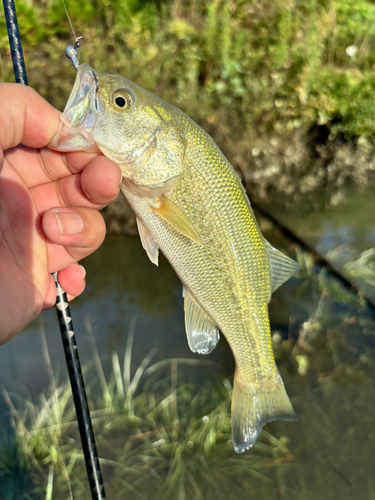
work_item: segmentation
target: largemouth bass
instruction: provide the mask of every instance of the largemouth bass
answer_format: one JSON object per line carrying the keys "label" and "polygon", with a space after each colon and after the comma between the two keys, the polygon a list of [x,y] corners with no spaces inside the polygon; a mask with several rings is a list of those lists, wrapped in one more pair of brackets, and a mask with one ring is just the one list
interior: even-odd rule
{"label": "largemouth bass", "polygon": [[268,304],[272,292],[298,270],[298,264],[271,246],[262,235],[239,177],[208,134],[181,111],[122,76],[94,71],[88,64],[81,64],[72,92],[61,118],[60,129],[49,147],[61,151],[100,151],[120,166],[122,174],[121,190],[136,214],[141,241],[151,261],[157,265],[159,248],[163,252],[182,281],[184,292],[185,325],[189,345],[193,352],[207,354],[213,350],[219,339],[219,330],[224,334],[234,354],[236,365],[232,402],[232,438],[236,452],[243,452],[254,444],[264,423],[277,419],[295,420],[295,414],[274,360],[268,313]]}

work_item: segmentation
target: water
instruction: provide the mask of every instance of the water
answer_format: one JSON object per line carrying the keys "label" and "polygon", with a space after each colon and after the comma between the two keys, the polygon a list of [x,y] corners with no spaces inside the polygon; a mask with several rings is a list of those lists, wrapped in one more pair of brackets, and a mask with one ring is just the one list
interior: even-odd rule
{"label": "water", "polygon": [[[370,298],[375,302],[375,258],[368,251],[367,256],[363,253],[375,247],[375,199],[371,190],[364,192],[354,189],[347,189],[345,196],[345,203],[328,208],[316,198],[317,208],[313,209],[308,205],[287,209],[281,200],[275,202],[269,207],[269,211],[300,237],[341,270],[342,274],[348,278],[354,283]],[[356,260],[359,266],[347,264]]]}
{"label": "water", "polygon": [[[111,498],[229,498],[238,499],[257,498],[346,499],[374,497],[373,462],[375,412],[373,408],[375,365],[374,313],[354,295],[344,289],[306,257],[300,256],[303,270],[273,295],[269,306],[277,362],[299,418],[297,423],[277,422],[269,423],[254,449],[238,457],[227,442],[230,437],[229,415],[230,381],[234,367],[232,354],[224,337],[210,356],[203,358],[189,352],[184,331],[182,286],[163,256],[158,269],[150,263],[137,237],[107,239],[99,250],[84,261],[87,272],[87,291],[71,304],[82,364],[87,367],[85,374],[92,406],[100,454],[104,459],[104,478]],[[375,203],[371,195],[353,195],[345,206],[322,212],[306,213],[303,218],[277,208],[277,216],[325,254],[345,244],[358,254],[375,245],[375,231],[372,214]],[[0,380],[21,416],[26,400],[39,404],[41,393],[48,394],[49,381],[43,342],[41,320],[37,319],[15,339],[0,348]],[[37,444],[32,440],[33,455],[42,464],[40,472],[23,448],[17,447],[8,436],[0,450],[0,486],[9,499],[44,498],[50,462],[55,466],[54,499],[67,498],[66,486],[59,483],[57,476],[63,474],[59,458],[52,460],[55,435],[46,430],[47,420]],[[103,388],[98,381],[96,350],[99,355],[107,382],[113,377],[113,353],[117,353],[121,369],[132,320],[135,324],[130,376],[154,347],[158,349],[150,364],[171,358],[199,360],[194,366],[167,364],[140,386],[130,409],[121,397],[121,384],[113,382],[108,388],[116,401],[117,410],[111,413],[103,402]],[[50,358],[56,379],[63,382],[67,376],[55,312],[43,313],[43,324]],[[80,461],[69,473],[75,498],[89,498]],[[270,242],[292,255],[294,247],[263,219],[259,221]],[[74,424],[70,424],[59,445],[68,463],[73,449],[79,450]],[[9,404],[0,396],[1,429],[9,429]],[[4,471],[2,453],[6,449],[8,472]],[[25,481],[14,481],[21,469]],[[87,328],[88,320],[93,332],[94,344]],[[66,419],[72,423],[73,417],[68,407]],[[34,435],[41,432],[34,422]],[[30,434],[21,438],[30,443]]]}
{"label": "water", "polygon": [[271,212],[278,216],[287,226],[293,228],[298,235],[307,241],[322,254],[326,255],[331,251],[342,245],[349,247],[359,252],[375,246],[375,199],[372,191],[364,192],[353,189],[347,189],[345,196],[345,202],[336,206],[327,207],[322,203],[319,208],[312,210],[310,206],[302,206],[291,210],[285,208],[285,204],[276,202],[270,208]]}
{"label": "water", "polygon": [[[160,257],[159,268],[151,264],[141,245],[139,237],[127,236],[121,238],[107,240],[96,253],[83,261],[87,274],[87,286],[84,294],[73,302],[71,308],[82,365],[89,362],[93,355],[92,343],[84,321],[89,320],[93,330],[96,346],[106,369],[111,363],[111,355],[113,351],[124,353],[129,324],[132,318],[136,318],[136,330],[133,351],[133,363],[136,367],[154,346],[158,351],[154,361],[174,357],[196,358],[187,346],[183,313],[182,285],[164,257]],[[0,348],[0,381],[11,391],[23,394],[38,395],[47,384],[47,374],[43,356],[41,340],[41,329],[43,325],[47,335],[48,348],[52,363],[61,377],[66,376],[65,361],[62,357],[61,340],[55,310],[43,312],[42,319],[38,318],[24,331],[12,341]],[[224,340],[222,347],[216,350],[211,359],[232,369],[232,363],[227,361],[229,348]],[[33,382],[25,387],[25,380]]]}

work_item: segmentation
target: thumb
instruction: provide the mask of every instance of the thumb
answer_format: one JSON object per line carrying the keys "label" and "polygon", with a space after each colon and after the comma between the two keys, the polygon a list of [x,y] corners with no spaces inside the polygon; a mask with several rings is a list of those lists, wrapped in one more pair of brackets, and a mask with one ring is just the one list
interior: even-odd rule
{"label": "thumb", "polygon": [[59,120],[60,112],[54,108],[46,101],[32,88],[18,84],[0,83],[0,149],[3,151],[21,144],[35,148],[40,148],[45,146],[51,141],[59,126]]}

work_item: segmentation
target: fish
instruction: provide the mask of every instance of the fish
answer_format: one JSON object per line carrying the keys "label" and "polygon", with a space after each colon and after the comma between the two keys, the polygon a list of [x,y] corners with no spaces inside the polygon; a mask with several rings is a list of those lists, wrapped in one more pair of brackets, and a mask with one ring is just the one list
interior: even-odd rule
{"label": "fish", "polygon": [[271,245],[262,234],[239,176],[210,136],[183,112],[130,80],[117,74],[96,71],[87,64],[80,64],[70,97],[61,116],[60,128],[48,147],[60,151],[101,152],[120,167],[122,173],[121,190],[135,213],[141,242],[151,262],[158,265],[159,249],[165,255],[183,284],[185,326],[189,347],[195,353],[208,354],[215,348],[222,332],[226,338],[236,359],[231,408],[233,447],[239,454],[254,445],[264,424],[277,419],[296,420],[296,415],[275,362],[272,345],[268,306],[272,292],[298,271],[298,264]]}

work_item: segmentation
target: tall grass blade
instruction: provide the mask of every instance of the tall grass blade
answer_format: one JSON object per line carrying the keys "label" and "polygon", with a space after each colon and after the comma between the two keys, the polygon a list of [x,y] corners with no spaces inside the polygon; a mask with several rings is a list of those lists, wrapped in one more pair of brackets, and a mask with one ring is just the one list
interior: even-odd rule
{"label": "tall grass blade", "polygon": [[50,464],[49,470],[48,481],[46,491],[46,495],[45,500],[52,500],[53,489],[54,469],[54,465],[52,464]]}
{"label": "tall grass blade", "polygon": [[112,363],[115,380],[118,393],[123,398],[125,398],[125,391],[122,377],[121,376],[121,371],[119,359],[117,352],[113,352],[112,355]]}
{"label": "tall grass blade", "polygon": [[106,401],[106,405],[110,405],[113,406],[113,402],[106,379],[96,344],[91,323],[91,318],[89,314],[86,314],[84,320],[85,326],[88,333],[89,339],[93,353],[94,361],[95,366],[101,387]]}
{"label": "tall grass blade", "polygon": [[143,360],[137,369],[131,382],[128,390],[127,393],[131,399],[132,396],[135,392],[137,388],[141,378],[144,373],[146,368],[152,359],[156,354],[157,352],[157,348],[153,348],[150,352]]}
{"label": "tall grass blade", "polygon": [[132,350],[134,338],[135,328],[137,319],[137,315],[133,315],[130,320],[129,329],[126,346],[124,358],[123,376],[124,384],[126,392],[128,392],[131,384],[131,364]]}

